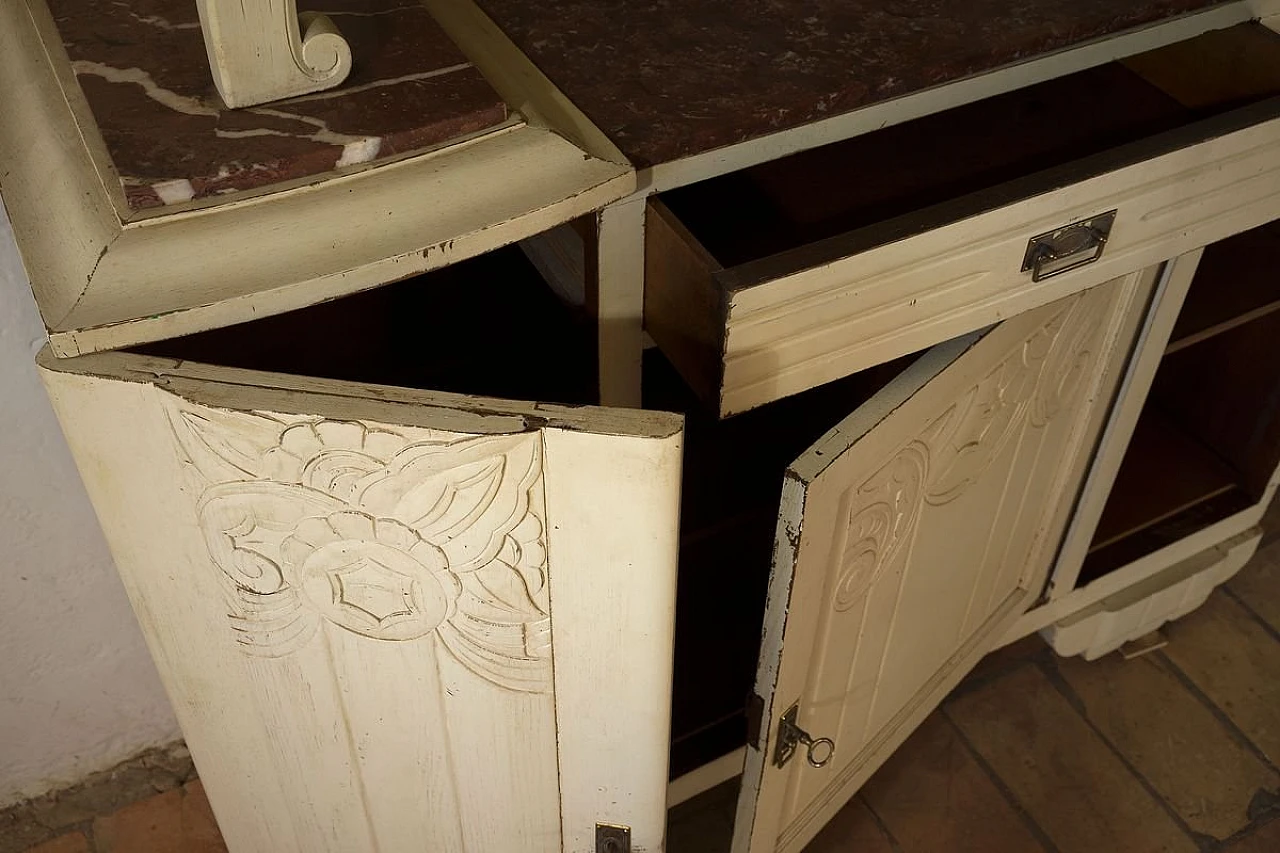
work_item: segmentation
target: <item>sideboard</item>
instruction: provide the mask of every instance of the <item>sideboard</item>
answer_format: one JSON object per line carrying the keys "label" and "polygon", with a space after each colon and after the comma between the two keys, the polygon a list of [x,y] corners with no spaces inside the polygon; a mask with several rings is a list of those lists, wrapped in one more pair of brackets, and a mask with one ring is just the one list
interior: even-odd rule
{"label": "sideboard", "polygon": [[1036,631],[1061,654],[1096,658],[1192,610],[1251,557],[1280,478],[1280,288],[1270,266],[1280,240],[1280,17],[1272,0],[1202,0],[787,3],[429,0],[406,7],[350,0],[325,9],[352,43],[352,75],[341,88],[237,112],[216,99],[192,10],[167,0],[122,6],[90,0],[0,2],[0,190],[51,339],[38,364],[231,851],[661,851],[668,806],[740,775],[734,852],[799,851],[985,653]]}

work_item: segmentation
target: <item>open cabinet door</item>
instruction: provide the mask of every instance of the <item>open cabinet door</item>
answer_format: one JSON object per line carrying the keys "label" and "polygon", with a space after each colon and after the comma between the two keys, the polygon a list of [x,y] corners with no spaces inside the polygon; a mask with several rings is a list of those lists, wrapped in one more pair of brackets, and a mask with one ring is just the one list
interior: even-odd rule
{"label": "open cabinet door", "polygon": [[[785,479],[756,690],[761,724],[747,756],[735,832],[734,853],[796,851],[803,847],[1033,601],[1041,591],[1155,281],[1154,271],[1127,276],[1015,317],[984,332],[936,347],[793,463]],[[815,740],[810,752],[798,731]]]}
{"label": "open cabinet door", "polygon": [[664,825],[682,422],[667,414],[515,403],[220,368],[117,352],[58,361],[45,352],[41,371],[232,853],[595,851],[597,823],[628,827],[633,849],[661,850]]}

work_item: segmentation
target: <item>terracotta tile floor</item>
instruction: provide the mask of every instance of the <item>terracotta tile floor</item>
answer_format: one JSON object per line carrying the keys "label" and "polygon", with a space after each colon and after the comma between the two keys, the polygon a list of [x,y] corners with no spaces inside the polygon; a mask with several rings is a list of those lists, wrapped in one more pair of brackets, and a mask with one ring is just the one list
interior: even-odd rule
{"label": "terracotta tile floor", "polygon": [[[1146,853],[1280,853],[1280,541],[1273,543],[1201,609],[1166,628],[1167,647],[1129,662],[1114,654],[1096,662],[1057,658],[1035,637],[990,655],[905,744],[804,853]],[[29,853],[208,853],[225,850],[198,780],[94,819],[87,832],[75,832],[30,849]],[[668,845],[671,853],[711,853],[728,850],[736,783],[727,783],[673,811]]]}

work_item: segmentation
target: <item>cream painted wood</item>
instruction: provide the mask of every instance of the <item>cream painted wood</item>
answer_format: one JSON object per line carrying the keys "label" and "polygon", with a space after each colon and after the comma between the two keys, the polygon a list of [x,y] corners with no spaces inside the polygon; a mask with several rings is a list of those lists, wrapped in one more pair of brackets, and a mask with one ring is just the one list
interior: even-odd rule
{"label": "cream painted wood", "polygon": [[[104,166],[105,152],[95,131],[89,138],[98,142],[100,157],[82,141],[77,129],[89,112],[82,98],[68,98],[63,92],[76,92],[77,85],[61,42],[49,35],[57,30],[43,3],[29,9],[26,2],[0,2],[0,79],[6,81],[0,96],[7,119],[0,123],[0,161],[6,164],[0,175],[0,189],[37,303],[47,325],[70,312],[104,249],[119,232],[116,204],[124,205],[122,189],[113,194],[104,187],[120,185],[113,169]],[[80,122],[76,121],[73,104],[79,105]]]}
{"label": "cream painted wood", "polygon": [[1098,523],[1146,401],[1175,324],[1204,250],[1198,249],[1170,261],[1164,265],[1148,316],[1137,342],[1109,420],[1100,439],[1080,500],[1067,531],[1045,594],[1047,600],[1059,599],[1074,591]]}
{"label": "cream painted wood", "polygon": [[1094,660],[1198,608],[1215,588],[1230,579],[1253,557],[1263,536],[1260,528],[1251,528],[1245,532],[1210,549],[1173,565],[1143,582],[1127,588],[1044,629],[1042,635],[1058,654],[1064,656],[1082,655],[1087,660]]}
{"label": "cream painted wood", "polygon": [[[595,210],[634,190],[634,173],[614,151],[614,161],[587,153],[569,138],[587,136],[588,125],[544,79],[525,74],[502,92],[517,91],[533,116],[433,152],[264,195],[131,221],[122,196],[46,8],[37,0],[0,3],[0,71],[6,81],[0,100],[6,120],[0,123],[0,189],[54,349],[63,357],[175,336],[305,306],[474,256]],[[459,44],[486,74],[487,48],[463,41]],[[566,124],[539,124],[547,116]]]}
{"label": "cream painted wood", "polygon": [[637,406],[641,404],[642,359],[644,347],[645,203],[640,199],[605,207],[597,216],[597,250],[598,262],[597,300],[598,343],[601,403],[605,405]]}
{"label": "cream painted wood", "polygon": [[310,13],[300,21],[295,0],[258,0],[246,3],[241,0],[196,0],[213,80],[224,101],[231,107],[244,107],[332,88],[342,83],[350,72],[352,61],[350,47],[327,15]]}
{"label": "cream painted wood", "polygon": [[670,685],[681,436],[680,418],[666,414],[514,403],[226,369],[113,352],[59,361],[46,349],[40,368],[232,853],[448,851],[583,851],[598,818],[629,825],[654,850],[662,843],[668,735],[667,702],[647,702]]}
{"label": "cream painted wood", "polygon": [[[558,513],[550,517],[551,604],[555,630],[554,655],[564,851],[594,853],[596,822],[631,827],[632,851],[661,851],[665,832],[676,581],[681,452],[680,417],[663,415],[661,436],[624,436],[580,430],[544,430],[548,465],[547,503]],[[525,849],[498,845],[478,851]]]}
{"label": "cream painted wood", "polygon": [[[734,841],[735,853],[799,850],[1031,603],[1043,584],[1151,293],[1154,276],[1136,273],[1014,317],[985,334],[942,344],[792,464],[785,481],[756,692],[764,699],[763,742],[748,750]],[[780,715],[798,702],[799,725],[815,736],[835,739],[835,758],[821,770],[806,765],[803,754],[782,769],[772,765]]]}
{"label": "cream painted wood", "polygon": [[[728,290],[723,326],[723,377],[720,401],[722,415],[746,410],[939,342],[1264,223],[1280,215],[1280,119],[1274,119],[985,213],[828,263],[782,275],[761,284]],[[1020,267],[1030,237],[1113,208],[1119,212],[1105,251],[1099,261],[1034,285]]]}
{"label": "cream painted wood", "polygon": [[1197,250],[1170,261],[1162,278],[1162,294],[1155,301],[1145,329],[1136,346],[1129,371],[1099,445],[1079,503],[1066,534],[1043,602],[1023,615],[1010,628],[998,644],[1005,645],[1084,612],[1093,612],[1100,602],[1122,595],[1132,588],[1145,587],[1156,577],[1242,536],[1258,525],[1280,486],[1280,467],[1274,472],[1260,502],[1110,572],[1084,586],[1077,587],[1080,570],[1130,440],[1202,252]]}
{"label": "cream painted wood", "polygon": [[745,168],[993,96],[1191,38],[1209,31],[1261,18],[1274,30],[1277,22],[1265,20],[1280,11],[1278,0],[1243,0],[1216,5],[1208,9],[1121,34],[1112,35],[1057,52],[1041,55],[988,72],[818,121],[641,170],[638,175],[639,192],[644,195],[661,192]]}

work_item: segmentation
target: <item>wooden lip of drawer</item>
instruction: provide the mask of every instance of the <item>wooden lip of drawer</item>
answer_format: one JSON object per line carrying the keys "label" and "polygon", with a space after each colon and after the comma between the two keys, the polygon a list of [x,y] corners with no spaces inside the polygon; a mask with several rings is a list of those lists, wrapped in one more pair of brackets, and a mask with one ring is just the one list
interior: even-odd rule
{"label": "wooden lip of drawer", "polygon": [[[1262,223],[1280,215],[1280,97],[1271,97],[916,211],[733,266],[723,265],[659,197],[650,201],[646,234],[646,324],[648,331],[697,392],[726,417],[926,347]],[[1119,213],[1100,260],[1035,284],[1021,266],[1030,237],[1114,209]]]}

